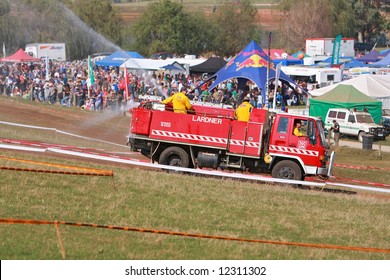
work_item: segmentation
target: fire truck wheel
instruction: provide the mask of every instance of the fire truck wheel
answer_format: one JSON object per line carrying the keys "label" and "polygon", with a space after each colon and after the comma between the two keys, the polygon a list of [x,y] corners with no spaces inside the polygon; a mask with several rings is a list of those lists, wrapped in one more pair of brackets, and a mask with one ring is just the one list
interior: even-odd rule
{"label": "fire truck wheel", "polygon": [[168,147],[168,148],[164,150],[161,154],[159,158],[159,164],[174,166],[185,167],[189,167],[189,156],[186,151],[179,147]]}
{"label": "fire truck wheel", "polygon": [[276,178],[294,180],[302,180],[302,172],[300,168],[297,163],[294,162],[289,160],[282,160],[276,164],[272,170],[272,177]]}

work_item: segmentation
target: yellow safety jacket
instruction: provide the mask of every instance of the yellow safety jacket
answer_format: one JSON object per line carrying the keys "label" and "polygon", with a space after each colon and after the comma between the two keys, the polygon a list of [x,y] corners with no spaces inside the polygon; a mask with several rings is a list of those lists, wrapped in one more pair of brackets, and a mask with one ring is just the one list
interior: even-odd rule
{"label": "yellow safety jacket", "polygon": [[182,92],[179,92],[162,101],[163,104],[168,104],[166,103],[172,102],[174,112],[177,113],[187,113],[187,110],[193,110],[192,106],[188,97]]}
{"label": "yellow safety jacket", "polygon": [[250,113],[253,107],[248,101],[244,101],[241,105],[239,105],[237,109],[235,111],[235,118],[240,121],[244,121],[248,122],[250,117]]}

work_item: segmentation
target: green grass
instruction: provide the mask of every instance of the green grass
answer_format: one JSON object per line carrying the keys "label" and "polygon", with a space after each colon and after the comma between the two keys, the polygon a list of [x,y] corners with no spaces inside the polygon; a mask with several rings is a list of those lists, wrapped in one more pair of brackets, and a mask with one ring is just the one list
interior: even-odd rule
{"label": "green grass", "polygon": [[[335,164],[339,164],[362,167],[365,167],[366,169],[343,168],[339,167],[334,167],[333,174],[338,177],[353,179],[362,181],[366,182],[367,181],[388,184],[390,184],[390,153],[383,152],[379,155],[378,151],[370,150],[363,150],[343,147],[336,148]],[[368,167],[375,167],[380,169],[373,169]]]}
{"label": "green grass", "polygon": [[[336,245],[390,248],[389,227],[390,222],[389,197],[383,197],[331,194],[295,189],[285,186],[274,186],[229,180],[199,178],[194,176],[141,170],[134,168],[117,166],[112,168],[115,174],[114,178],[29,173],[10,171],[0,171],[1,218],[11,218],[92,223],[194,233],[255,239]],[[67,259],[390,259],[389,254],[332,250],[202,239],[103,229],[74,227],[61,225],[60,230]],[[62,259],[53,225],[0,225],[0,259]],[[55,159],[3,151],[3,155],[106,169],[112,169],[107,166]]]}
{"label": "green grass", "polygon": [[[189,11],[198,10],[202,10],[206,11],[211,9],[210,8],[214,6],[214,4],[218,5],[222,5],[224,1],[222,0],[213,1],[207,0],[183,0],[183,5],[184,9]],[[151,1],[143,1],[127,3],[123,1],[119,4],[114,4],[115,7],[118,7],[121,13],[132,12],[142,12],[149,4],[155,2],[159,1],[155,1],[149,0]],[[271,9],[275,8],[273,1],[269,0],[253,0],[252,3],[257,9],[265,9],[263,8]],[[180,0],[176,1],[180,3]],[[232,3],[235,1],[231,1]]]}

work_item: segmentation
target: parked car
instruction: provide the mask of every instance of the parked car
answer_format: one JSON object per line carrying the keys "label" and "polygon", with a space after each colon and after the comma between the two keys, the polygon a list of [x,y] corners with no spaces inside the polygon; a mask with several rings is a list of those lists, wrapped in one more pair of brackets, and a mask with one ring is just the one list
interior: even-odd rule
{"label": "parked car", "polygon": [[174,54],[169,52],[158,52],[160,53],[156,53],[152,54],[150,58],[153,59],[162,59],[173,58],[174,56]]}
{"label": "parked car", "polygon": [[386,136],[389,136],[390,134],[390,109],[382,109],[382,119],[381,123],[385,129]]}
{"label": "parked car", "polygon": [[386,136],[385,128],[382,126],[375,123],[370,113],[365,111],[352,110],[341,108],[333,108],[328,111],[326,116],[325,123],[325,129],[331,129],[333,120],[335,120],[339,123],[340,127],[340,133],[345,135],[356,136],[361,143],[363,140],[363,135],[366,133],[373,135],[374,139],[385,140]]}

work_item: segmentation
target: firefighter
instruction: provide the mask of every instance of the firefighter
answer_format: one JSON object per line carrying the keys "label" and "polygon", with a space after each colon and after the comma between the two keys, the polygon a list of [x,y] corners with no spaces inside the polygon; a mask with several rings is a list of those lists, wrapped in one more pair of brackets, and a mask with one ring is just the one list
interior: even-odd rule
{"label": "firefighter", "polygon": [[250,98],[248,95],[244,97],[242,102],[235,111],[235,118],[240,121],[244,121],[248,122],[250,117],[250,113],[253,107],[250,103]]}
{"label": "firefighter", "polygon": [[183,87],[181,92],[178,92],[174,94],[161,102],[164,104],[169,104],[167,103],[172,102],[174,112],[177,113],[182,113],[186,114],[188,110],[194,111],[189,99],[186,94],[186,89],[187,88]]}
{"label": "firefighter", "polygon": [[293,132],[295,136],[300,137],[305,136],[305,134],[300,131],[302,124],[300,121],[296,123],[295,127]]}

